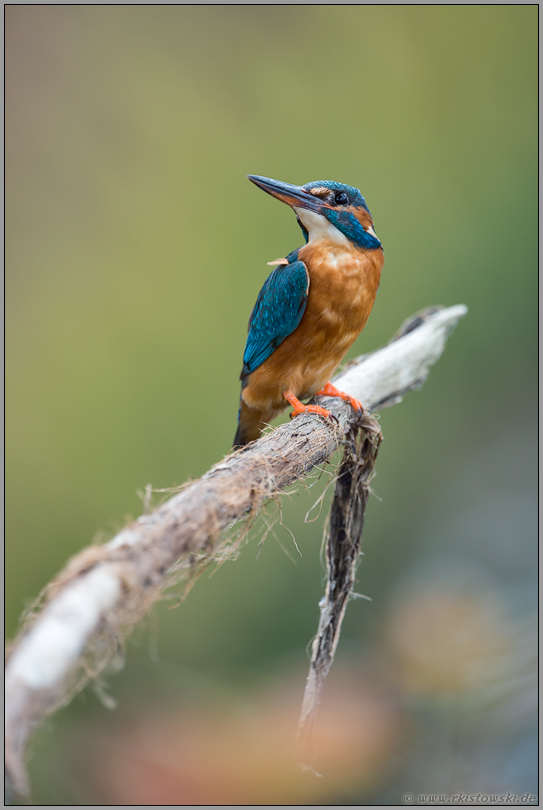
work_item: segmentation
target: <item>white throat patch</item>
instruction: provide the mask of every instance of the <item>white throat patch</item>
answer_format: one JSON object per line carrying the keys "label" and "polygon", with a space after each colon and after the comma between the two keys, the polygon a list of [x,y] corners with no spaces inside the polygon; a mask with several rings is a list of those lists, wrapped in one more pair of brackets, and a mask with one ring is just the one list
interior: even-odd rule
{"label": "white throat patch", "polygon": [[321,241],[322,240],[342,245],[346,245],[350,246],[349,240],[331,223],[323,216],[317,213],[304,208],[294,207],[294,210],[309,234],[308,241],[309,243]]}

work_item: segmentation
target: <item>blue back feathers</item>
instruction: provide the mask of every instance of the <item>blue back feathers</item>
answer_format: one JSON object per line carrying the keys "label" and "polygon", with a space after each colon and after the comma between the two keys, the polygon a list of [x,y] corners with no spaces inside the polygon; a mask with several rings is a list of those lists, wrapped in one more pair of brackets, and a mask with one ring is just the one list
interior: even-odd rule
{"label": "blue back feathers", "polygon": [[295,250],[286,258],[291,262],[287,265],[281,265],[274,269],[265,282],[259,294],[249,321],[249,331],[243,359],[243,368],[239,378],[243,380],[266,360],[288,335],[292,333],[300,323],[306,307],[309,287],[309,275],[304,263],[296,260],[299,251]]}

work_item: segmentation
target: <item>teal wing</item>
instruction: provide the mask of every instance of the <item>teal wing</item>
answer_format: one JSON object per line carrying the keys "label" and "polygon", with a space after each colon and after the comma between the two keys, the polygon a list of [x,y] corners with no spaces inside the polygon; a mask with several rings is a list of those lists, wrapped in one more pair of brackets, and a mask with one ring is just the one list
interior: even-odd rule
{"label": "teal wing", "polygon": [[243,359],[243,368],[239,379],[243,380],[264,362],[282,342],[285,338],[293,332],[300,323],[306,307],[309,288],[309,275],[305,264],[299,260],[290,264],[277,266],[266,280],[259,294],[249,321],[249,331]]}

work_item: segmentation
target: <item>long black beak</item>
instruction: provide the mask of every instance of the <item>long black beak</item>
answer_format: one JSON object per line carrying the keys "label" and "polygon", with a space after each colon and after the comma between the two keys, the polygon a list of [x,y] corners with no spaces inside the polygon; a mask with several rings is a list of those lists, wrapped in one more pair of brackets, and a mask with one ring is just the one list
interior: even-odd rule
{"label": "long black beak", "polygon": [[264,177],[248,175],[248,179],[265,191],[276,198],[292,207],[297,207],[319,212],[323,205],[322,201],[306,191],[302,187]]}

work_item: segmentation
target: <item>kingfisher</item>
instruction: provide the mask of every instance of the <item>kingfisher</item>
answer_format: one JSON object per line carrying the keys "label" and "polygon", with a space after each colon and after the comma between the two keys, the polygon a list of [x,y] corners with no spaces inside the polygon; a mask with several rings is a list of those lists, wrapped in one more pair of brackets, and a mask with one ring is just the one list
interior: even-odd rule
{"label": "kingfisher", "polygon": [[305,240],[305,245],[270,263],[274,268],[261,289],[249,320],[248,336],[243,357],[238,425],[233,447],[242,446],[258,438],[263,428],[290,405],[293,409],[291,417],[308,412],[331,418],[330,412],[319,406],[302,404],[302,400],[318,395],[344,398],[357,411],[363,410],[360,402],[335,388],[330,382],[331,376],[366,324],[374,303],[384,262],[383,247],[375,233],[372,217],[363,196],[357,188],[333,181],[317,181],[298,186],[264,177],[249,175],[248,179],[260,188],[293,209]]}

